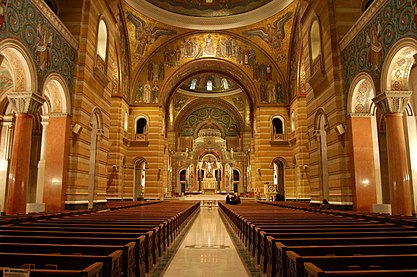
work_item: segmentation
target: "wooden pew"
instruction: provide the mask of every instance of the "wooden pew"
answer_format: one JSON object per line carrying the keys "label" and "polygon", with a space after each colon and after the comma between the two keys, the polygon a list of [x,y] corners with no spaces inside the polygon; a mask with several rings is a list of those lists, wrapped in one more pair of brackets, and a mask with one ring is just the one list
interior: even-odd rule
{"label": "wooden pew", "polygon": [[[155,252],[155,240],[154,231],[149,231],[145,233],[134,232],[130,233],[120,232],[102,232],[94,230],[76,231],[69,231],[61,230],[63,231],[54,230],[56,231],[32,230],[31,231],[25,230],[0,230],[0,235],[28,237],[26,236],[33,236],[64,237],[70,237],[74,240],[75,237],[80,238],[104,238],[110,240],[116,238],[129,238],[133,242],[140,243],[140,236],[145,236],[144,257],[144,261],[146,269],[146,272],[149,272],[153,265],[157,263],[157,260]],[[140,248],[139,251],[143,251]],[[101,244],[106,244],[105,242]]]}
{"label": "wooden pew", "polygon": [[145,276],[147,269],[149,273],[148,265],[146,261],[145,254],[146,242],[146,236],[141,236],[135,239],[129,238],[120,238],[114,237],[110,239],[103,237],[99,238],[95,237],[65,237],[37,236],[20,236],[0,235],[0,242],[7,243],[41,244],[59,244],[72,245],[70,244],[79,245],[117,245],[121,246],[134,242],[135,246],[133,255],[135,256],[135,276]]}
{"label": "wooden pew", "polygon": [[[42,277],[46,276],[51,277],[99,277],[103,276],[103,263],[99,262],[96,262],[86,267],[80,269],[62,270],[40,269],[17,269],[6,267],[0,267],[0,277],[4,277],[4,274],[9,273],[8,276],[10,276],[10,272],[15,274],[21,272],[25,273],[29,273],[31,277]],[[22,276],[21,274],[16,276]]]}
{"label": "wooden pew", "polygon": [[100,262],[103,263],[103,277],[122,277],[122,266],[121,261],[122,251],[117,250],[107,256],[87,255],[72,255],[50,254],[17,253],[0,252],[0,266],[14,267],[18,267],[24,264],[32,264],[35,269],[49,269],[48,265],[56,266],[56,269],[71,270],[76,269],[81,267],[84,268],[96,262]]}
{"label": "wooden pew", "polygon": [[363,270],[372,270],[409,269],[417,270],[417,254],[408,254],[386,255],[369,255],[347,256],[301,256],[291,251],[287,251],[287,269],[288,273],[287,276],[296,277],[304,277],[304,262],[310,262],[317,265],[328,264],[335,268],[346,271],[350,269]]}
{"label": "wooden pew", "polygon": [[273,262],[271,259],[273,254],[275,243],[279,241],[283,238],[287,239],[290,238],[319,238],[323,239],[334,238],[357,238],[361,237],[363,238],[370,237],[368,238],[377,237],[408,237],[417,236],[417,231],[386,231],[364,232],[360,231],[354,232],[344,232],[342,229],[338,232],[321,232],[318,228],[318,230],[311,229],[310,232],[286,233],[268,233],[260,230],[260,243],[258,248],[260,253],[258,253],[257,259],[261,267],[262,272],[266,273],[267,271],[268,264]]}
{"label": "wooden pew", "polygon": [[[383,244],[388,240],[388,243],[417,243],[416,239],[417,233],[415,228],[407,228],[392,224],[387,224],[383,221],[372,221],[367,218],[363,218],[334,215],[316,212],[314,213],[299,211],[294,212],[283,209],[272,207],[270,210],[264,209],[257,210],[257,205],[234,207],[228,207],[224,206],[221,210],[227,218],[244,244],[251,252],[255,250],[260,252],[259,256],[262,272],[267,273],[273,276],[273,267],[277,272],[278,262],[274,262],[276,255],[271,252],[277,241],[282,241],[292,240],[299,241],[301,245],[308,245],[314,241],[318,244],[331,244],[343,241],[345,242],[340,244]],[[329,222],[333,222],[335,226],[329,226]],[[342,223],[344,228],[338,227]],[[414,249],[408,251],[416,253]],[[324,223],[328,226],[323,227]],[[372,242],[368,243],[371,238]],[[218,206],[222,206],[220,202]],[[317,237],[312,239],[309,237]]]}
{"label": "wooden pew", "polygon": [[134,241],[122,246],[116,245],[87,245],[65,244],[58,244],[20,243],[0,242],[0,252],[28,253],[41,254],[65,254],[69,255],[73,254],[82,255],[91,255],[106,256],[118,250],[122,251],[122,270],[123,276],[136,276],[135,267],[136,267],[135,256],[135,245]]}
{"label": "wooden pew", "polygon": [[312,263],[308,262],[304,264],[304,277],[333,277],[350,276],[361,277],[376,276],[405,277],[413,277],[417,276],[417,269],[398,269],[380,270],[376,269],[364,270],[352,270],[354,269],[346,270],[339,270],[330,266],[326,263],[322,264],[320,262],[321,268]]}
{"label": "wooden pew", "polygon": [[41,231],[46,234],[50,234],[50,232],[87,232],[92,233],[98,232],[119,233],[133,233],[137,235],[150,235],[147,233],[153,230],[153,234],[150,239],[154,239],[154,246],[149,248],[156,250],[150,253],[155,264],[157,259],[161,257],[163,252],[166,247],[165,234],[165,230],[162,223],[161,226],[150,225],[143,227],[142,226],[132,227],[116,226],[112,224],[105,226],[98,227],[96,226],[91,226],[86,224],[81,226],[65,225],[51,226],[47,225],[47,226],[34,223],[35,224],[21,225],[6,225],[0,226],[0,230],[21,231],[30,231],[30,233],[37,232]]}
{"label": "wooden pew", "polygon": [[384,255],[399,254],[413,254],[417,253],[417,244],[378,244],[374,245],[370,244],[344,245],[332,245],[310,246],[286,246],[280,242],[276,242],[277,254],[271,257],[276,260],[276,263],[272,263],[272,267],[268,267],[268,276],[286,276],[287,272],[286,267],[287,263],[286,258],[287,257],[286,252],[291,251],[301,256],[311,256],[318,255],[322,256],[327,255],[345,256],[360,255],[364,254],[369,255],[386,254]]}
{"label": "wooden pew", "polygon": [[260,257],[266,254],[259,251],[260,248],[267,249],[261,245],[264,243],[267,245],[266,236],[269,235],[273,237],[279,237],[284,236],[288,238],[292,236],[300,237],[304,236],[313,237],[309,234],[321,235],[318,233],[326,233],[330,236],[337,236],[337,233],[350,233],[345,236],[371,236],[379,234],[390,234],[393,236],[399,232],[399,236],[408,235],[417,235],[417,229],[398,226],[379,226],[371,225],[372,227],[362,225],[353,227],[341,226],[342,227],[337,226],[329,227],[325,226],[321,228],[319,225],[312,224],[310,225],[303,225],[299,229],[295,224],[293,229],[287,228],[281,228],[280,224],[273,228],[269,228],[255,227],[253,236],[250,240],[249,245],[249,249],[252,249],[252,253],[253,257],[256,257],[256,261],[260,262]]}
{"label": "wooden pew", "polygon": [[361,245],[392,245],[413,244],[417,244],[417,236],[415,237],[373,237],[329,238],[288,238],[290,239],[283,238],[278,241],[271,237],[268,237],[268,243],[275,243],[275,251],[269,250],[273,253],[268,262],[267,270],[269,275],[276,274],[276,276],[287,276],[286,267],[287,251],[288,247],[299,246],[314,246],[318,247],[325,246],[333,246],[338,245],[338,246]]}

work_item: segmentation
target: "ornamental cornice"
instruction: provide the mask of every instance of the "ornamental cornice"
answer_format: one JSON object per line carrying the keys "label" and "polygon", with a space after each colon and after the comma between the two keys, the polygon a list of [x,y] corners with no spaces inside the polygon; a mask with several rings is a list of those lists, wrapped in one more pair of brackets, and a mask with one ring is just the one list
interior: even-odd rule
{"label": "ornamental cornice", "polygon": [[362,117],[362,118],[366,117],[370,117],[373,116],[369,113],[351,113],[348,115],[352,118]]}
{"label": "ornamental cornice", "polygon": [[70,116],[66,113],[49,113],[48,116],[50,118],[62,118]]}
{"label": "ornamental cornice", "polygon": [[38,111],[45,101],[45,99],[39,95],[32,92],[8,92],[7,95],[10,105],[13,111],[17,114],[28,114],[35,115]]}
{"label": "ornamental cornice", "polygon": [[45,1],[41,0],[30,0],[30,1],[45,17],[51,24],[63,37],[74,49],[78,50],[78,42],[67,28],[56,15],[51,10],[45,3]]}
{"label": "ornamental cornice", "polygon": [[168,25],[170,25],[181,28],[207,31],[212,30],[222,30],[236,28],[256,23],[266,19],[274,15],[283,10],[295,0],[274,0],[254,10],[240,14],[225,16],[211,17],[189,16],[175,13],[159,8],[145,0],[126,0],[126,3],[144,15],[148,17]]}
{"label": "ornamental cornice", "polygon": [[341,51],[343,51],[348,45],[358,34],[371,20],[381,8],[384,5],[389,1],[387,0],[375,0],[362,15],[351,28],[345,36],[341,39],[340,44]]}
{"label": "ornamental cornice", "polygon": [[380,94],[373,98],[373,101],[384,114],[399,113],[403,113],[407,107],[410,98],[412,93],[412,91],[387,91],[385,92]]}

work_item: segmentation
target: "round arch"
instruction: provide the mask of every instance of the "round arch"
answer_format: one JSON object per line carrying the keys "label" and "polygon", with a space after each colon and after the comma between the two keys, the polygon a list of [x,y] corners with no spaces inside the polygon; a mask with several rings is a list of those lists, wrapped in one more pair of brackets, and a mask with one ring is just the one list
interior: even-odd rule
{"label": "round arch", "polygon": [[[239,134],[245,130],[245,126],[242,118],[238,111],[229,103],[221,99],[204,99],[200,98],[187,105],[187,107],[181,111],[179,115],[177,116],[173,126],[173,130],[179,130],[181,124],[186,118],[188,116],[199,107],[212,105],[217,106],[231,114],[237,123],[239,128]],[[222,136],[224,136],[223,130],[221,127],[220,129],[218,129],[222,131]],[[196,126],[196,130],[198,133],[197,129],[202,126]]]}
{"label": "round arch", "polygon": [[413,38],[408,37],[399,40],[393,45],[386,56],[382,69],[381,76],[381,92],[390,91],[403,91],[410,90],[409,84],[409,80],[410,72],[414,63],[414,56],[417,52],[417,40]]}
{"label": "round arch", "polygon": [[347,114],[373,114],[373,110],[374,104],[372,100],[375,96],[375,91],[376,91],[374,82],[371,76],[367,72],[362,72],[357,75],[353,80],[349,89],[347,104]]}
{"label": "round arch", "polygon": [[327,133],[329,129],[328,122],[327,114],[325,112],[323,108],[319,108],[316,112],[314,122],[314,130],[320,130],[320,129],[322,125],[323,120],[324,122],[324,129]]}
{"label": "round arch", "polygon": [[[13,91],[28,91],[38,93],[38,84],[35,64],[33,60],[23,44],[17,40],[11,39],[7,39],[0,43],[0,55],[2,55],[6,61],[10,66],[11,74],[13,78]],[[2,63],[5,63],[4,59]]]}
{"label": "round arch", "polygon": [[47,100],[44,105],[48,105],[50,113],[59,113],[71,115],[71,100],[68,88],[65,81],[60,74],[53,73],[46,77],[42,93]]}
{"label": "round arch", "polygon": [[168,107],[172,96],[181,83],[192,76],[199,73],[210,72],[222,74],[228,77],[237,83],[242,89],[248,97],[250,109],[252,110],[256,103],[260,102],[256,87],[251,78],[242,70],[233,63],[225,60],[213,58],[205,58],[188,62],[179,68],[169,77],[160,91],[160,99],[162,106]]}

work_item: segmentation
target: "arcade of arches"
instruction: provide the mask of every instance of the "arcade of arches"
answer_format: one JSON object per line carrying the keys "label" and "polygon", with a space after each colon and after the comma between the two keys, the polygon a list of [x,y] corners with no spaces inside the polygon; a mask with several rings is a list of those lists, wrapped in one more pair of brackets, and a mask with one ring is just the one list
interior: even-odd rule
{"label": "arcade of arches", "polygon": [[237,193],[244,197],[267,197],[279,194],[287,201],[305,201],[316,205],[326,198],[334,208],[364,211],[389,211],[393,214],[410,215],[417,210],[417,138],[416,101],[417,1],[375,0],[328,1],[292,0],[249,1],[184,1],[108,0],[86,1],[0,0],[0,211],[7,214],[98,207],[111,200],[179,198],[189,194],[202,195]]}

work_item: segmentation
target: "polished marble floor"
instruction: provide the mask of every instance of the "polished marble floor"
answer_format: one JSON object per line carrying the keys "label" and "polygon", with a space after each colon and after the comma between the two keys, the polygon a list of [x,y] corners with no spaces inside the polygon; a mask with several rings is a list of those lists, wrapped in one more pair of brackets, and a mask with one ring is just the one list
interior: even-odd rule
{"label": "polished marble floor", "polygon": [[222,221],[218,211],[218,207],[201,207],[199,214],[186,234],[185,237],[162,276],[169,277],[187,276],[204,277],[229,276],[238,277],[251,276],[246,269],[224,224]]}

